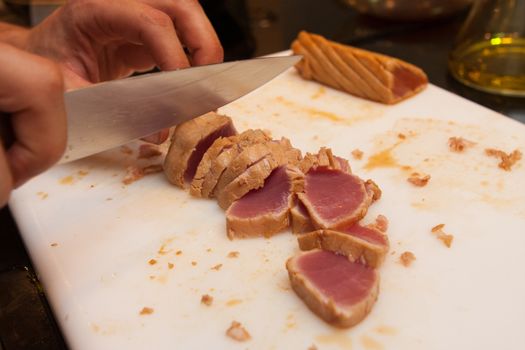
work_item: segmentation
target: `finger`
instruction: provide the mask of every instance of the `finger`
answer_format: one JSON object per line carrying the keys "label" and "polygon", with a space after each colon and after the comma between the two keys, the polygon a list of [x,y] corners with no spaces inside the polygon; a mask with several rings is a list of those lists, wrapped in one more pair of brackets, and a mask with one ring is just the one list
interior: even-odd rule
{"label": "finger", "polygon": [[127,74],[123,74],[119,76],[122,76],[128,75],[134,72],[148,71],[155,67],[155,61],[152,56],[144,45],[129,44],[120,47],[116,55],[117,60],[123,63],[123,64],[128,70]]}
{"label": "finger", "polygon": [[0,208],[4,206],[7,202],[9,198],[10,193],[13,186],[13,182],[10,170],[5,153],[4,148],[0,145]]}
{"label": "finger", "polygon": [[205,13],[201,6],[197,0],[181,0],[177,1],[165,0],[142,0],[152,6],[168,14],[174,22],[178,34],[189,51],[191,56],[192,65],[202,65],[206,64],[219,63],[223,61],[223,49],[217,35]]}
{"label": "finger", "polygon": [[41,57],[33,55],[6,45],[2,45],[0,59],[0,110],[11,115],[11,124],[14,132],[15,142],[6,152],[6,156],[15,188],[21,185],[31,177],[45,170],[59,159],[65,149],[66,137],[66,118],[63,97],[63,80],[60,70],[57,65]]}
{"label": "finger", "polygon": [[[65,12],[62,16],[74,16],[81,31],[95,41],[106,43],[116,40],[125,39],[131,43],[144,44],[161,70],[171,70],[188,67],[189,63],[185,55],[170,17],[166,13],[145,4],[128,0],[121,1],[91,2],[76,2],[67,7]],[[90,7],[88,12],[86,8],[87,3]]]}

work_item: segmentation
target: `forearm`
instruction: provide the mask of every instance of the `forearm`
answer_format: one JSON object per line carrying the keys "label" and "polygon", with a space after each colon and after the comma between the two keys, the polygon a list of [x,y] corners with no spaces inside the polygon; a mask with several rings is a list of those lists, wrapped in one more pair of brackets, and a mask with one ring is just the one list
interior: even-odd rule
{"label": "forearm", "polygon": [[2,22],[0,22],[0,43],[4,43],[9,44],[20,49],[25,49],[26,45],[27,38],[29,34],[29,29],[22,27]]}

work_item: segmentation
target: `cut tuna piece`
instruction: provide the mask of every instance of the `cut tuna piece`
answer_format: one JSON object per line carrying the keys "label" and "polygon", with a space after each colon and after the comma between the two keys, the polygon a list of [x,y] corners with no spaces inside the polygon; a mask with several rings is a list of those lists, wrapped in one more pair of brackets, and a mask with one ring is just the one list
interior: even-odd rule
{"label": "cut tuna piece", "polygon": [[371,100],[388,104],[396,103],[418,93],[426,87],[428,80],[424,72],[419,68],[413,65],[395,58],[364,50],[330,41],[321,36],[302,31],[292,45],[292,49],[296,54],[300,54],[304,58],[295,65],[301,76],[306,79],[314,80],[353,95]]}
{"label": "cut tuna piece", "polygon": [[293,196],[293,192],[302,189],[303,183],[303,174],[296,168],[288,166],[280,166],[269,175],[264,182],[264,186],[258,189],[251,191],[231,205],[226,212],[227,230],[229,239],[259,236],[263,236],[268,237],[282,231],[289,226],[289,210],[292,203]]}
{"label": "cut tuna piece", "polygon": [[[251,190],[259,187],[252,187],[255,185],[261,186],[264,180],[277,166],[289,164],[293,165],[299,163],[301,156],[301,152],[293,148],[288,140],[284,138],[279,141],[274,140],[262,143],[255,144],[244,149],[230,164],[220,177],[215,188],[214,193],[219,200],[219,204],[223,209],[227,209],[232,202]],[[234,194],[231,189],[236,189]],[[250,171],[251,167],[256,168]],[[250,178],[256,176],[258,178]]]}
{"label": "cut tuna piece", "polygon": [[293,148],[288,140],[284,138],[279,141],[269,140],[271,141],[254,144],[243,149],[233,161],[229,164],[220,177],[215,188],[214,193],[217,196],[233,181],[250,167],[265,158],[271,155],[278,165],[291,164],[297,164],[301,158],[301,154],[299,150]]}
{"label": "cut tuna piece", "polygon": [[229,117],[212,112],[178,125],[175,129],[169,150],[164,162],[164,170],[167,177],[170,182],[180,187],[185,187],[193,178],[197,168],[204,154],[207,150],[217,138],[235,135],[236,131]]}
{"label": "cut tuna piece", "polygon": [[301,161],[299,166],[302,171],[306,173],[311,169],[315,169],[319,167],[323,167],[332,169],[341,170],[348,173],[351,173],[351,169],[349,164],[347,160],[343,158],[333,155],[332,150],[328,148],[322,147],[317,154],[313,154],[307,153]]}
{"label": "cut tuna piece", "polygon": [[331,252],[320,250],[312,250],[300,254],[289,259],[286,264],[292,287],[296,293],[314,313],[330,324],[340,327],[350,327],[355,325],[365,318],[371,310],[377,298],[379,291],[379,276],[376,270],[361,264],[352,262],[345,257]]}
{"label": "cut tuna piece", "polygon": [[292,233],[297,234],[314,231],[315,229],[312,223],[309,215],[305,207],[297,198],[294,202],[294,204],[290,210],[290,216]]}
{"label": "cut tuna piece", "polygon": [[253,145],[271,140],[270,136],[262,130],[247,130],[239,135],[228,138],[233,144],[232,146],[223,148],[219,153],[216,158],[211,158],[211,155],[204,163],[204,157],[197,171],[195,187],[197,191],[200,185],[200,192],[202,197],[212,197],[216,196],[215,189],[218,181],[222,174],[236,157],[246,148]]}
{"label": "cut tuna piece", "polygon": [[373,268],[379,267],[382,263],[389,248],[389,244],[387,236],[383,230],[386,228],[386,218],[380,215],[374,224],[362,226],[358,223],[338,230],[322,229],[299,235],[298,240],[299,246],[301,250],[310,250],[318,248],[346,256],[352,261],[359,262],[364,264]]}
{"label": "cut tuna piece", "polygon": [[304,193],[298,193],[297,196],[307,210],[315,228],[335,228],[346,227],[357,222],[366,215],[368,208],[372,202],[373,198],[373,192],[367,189],[364,182],[358,177],[340,170],[329,169],[323,167],[319,167],[310,171],[306,174],[305,181],[305,188]]}

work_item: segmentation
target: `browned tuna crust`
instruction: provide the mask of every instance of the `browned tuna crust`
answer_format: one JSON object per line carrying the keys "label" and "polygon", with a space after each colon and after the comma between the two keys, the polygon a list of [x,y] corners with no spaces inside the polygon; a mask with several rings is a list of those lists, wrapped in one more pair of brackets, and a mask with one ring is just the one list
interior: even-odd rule
{"label": "browned tuna crust", "polygon": [[310,169],[314,169],[318,167],[324,167],[332,169],[341,170],[346,172],[351,173],[351,169],[349,164],[347,160],[340,157],[334,156],[331,149],[323,147],[315,154],[307,153],[304,157],[299,164],[299,168],[306,174]]}
{"label": "browned tuna crust", "polygon": [[164,162],[164,171],[169,181],[174,184],[180,187],[185,187],[187,181],[192,179],[186,179],[190,158],[201,142],[210,141],[208,138],[213,137],[216,133],[219,138],[221,133],[227,136],[232,135],[236,133],[235,129],[230,118],[226,116],[220,115],[214,112],[211,112],[178,125],[175,129],[169,149]]}
{"label": "browned tuna crust", "polygon": [[[222,174],[236,157],[246,148],[252,145],[265,142],[271,140],[270,135],[261,130],[252,130],[250,129],[238,135],[227,138],[232,142],[233,146],[226,149],[219,153],[217,157],[212,159],[210,163],[207,162],[199,166],[196,177],[198,177],[198,182],[195,183],[195,192],[200,185],[200,192],[202,197],[212,197],[216,196],[215,189],[218,181]],[[198,183],[202,180],[202,184]],[[201,176],[204,179],[200,180]]]}
{"label": "browned tuna crust", "polygon": [[425,88],[428,82],[426,75],[421,69],[413,65],[395,58],[364,50],[330,41],[319,35],[309,33],[302,31],[292,45],[293,52],[302,55],[303,59],[295,66],[303,78],[316,81],[356,96],[383,103],[392,104],[412,96]]}
{"label": "browned tuna crust", "polygon": [[325,296],[306,278],[302,275],[296,264],[302,255],[311,253],[312,251],[303,252],[289,259],[286,264],[292,288],[295,292],[313,312],[327,322],[335,326],[343,328],[351,327],[359,323],[369,314],[377,299],[379,292],[379,275],[377,271],[373,271],[376,275],[375,282],[368,295],[365,299],[358,303],[347,308],[339,307],[332,299]]}
{"label": "browned tuna crust", "polygon": [[348,257],[350,261],[354,261],[362,263],[373,268],[377,268],[382,264],[389,249],[388,241],[385,234],[386,244],[373,243],[347,233],[328,229],[322,229],[298,235],[298,241],[300,249],[304,251],[315,249],[317,248],[334,252]]}
{"label": "browned tuna crust", "polygon": [[291,227],[292,233],[297,234],[314,231],[315,229],[307,212],[306,208],[301,208],[302,204],[296,197],[290,211],[290,217]]}

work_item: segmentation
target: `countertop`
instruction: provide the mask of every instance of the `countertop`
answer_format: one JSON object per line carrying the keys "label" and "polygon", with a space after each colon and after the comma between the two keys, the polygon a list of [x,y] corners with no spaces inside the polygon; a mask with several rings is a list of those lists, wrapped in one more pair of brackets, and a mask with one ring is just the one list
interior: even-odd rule
{"label": "countertop", "polygon": [[[498,96],[480,92],[464,86],[453,79],[447,72],[447,57],[454,38],[466,14],[462,13],[453,17],[432,22],[408,23],[387,22],[358,14],[336,1],[323,3],[327,5],[317,9],[313,1],[311,6],[301,6],[294,1],[278,4],[274,2],[242,1],[224,1],[222,6],[208,5],[209,14],[224,44],[227,60],[245,58],[287,49],[290,42],[301,29],[319,33],[331,39],[401,58],[422,67],[428,75],[431,83],[525,123],[525,99]],[[41,289],[8,208],[2,208],[0,215],[0,349],[62,349],[66,348],[46,301],[45,295]],[[296,11],[293,21],[283,21],[292,11]]]}

